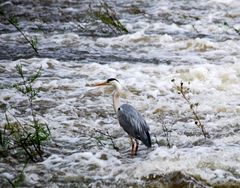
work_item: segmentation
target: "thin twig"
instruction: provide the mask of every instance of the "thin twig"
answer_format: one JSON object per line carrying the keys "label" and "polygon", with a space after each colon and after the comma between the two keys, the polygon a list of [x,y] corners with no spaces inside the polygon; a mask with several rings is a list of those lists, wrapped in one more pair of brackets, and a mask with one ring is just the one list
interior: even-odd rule
{"label": "thin twig", "polygon": [[9,23],[15,27],[17,31],[21,33],[21,34],[24,38],[31,46],[33,50],[34,50],[36,54],[38,54],[38,50],[35,45],[33,41],[29,39],[26,35],[20,28],[13,19],[7,17],[3,11],[2,9],[0,15],[2,15]]}
{"label": "thin twig", "polygon": [[113,138],[109,133],[107,130],[106,133],[98,129],[94,129],[94,131],[100,134],[105,136],[109,139],[110,139],[111,142],[113,147],[116,151],[119,151],[119,146],[118,148],[114,142]]}
{"label": "thin twig", "polygon": [[186,96],[186,95],[189,91],[191,89],[187,88],[184,88],[184,83],[182,82],[180,82],[180,87],[176,85],[174,78],[172,81],[177,89],[178,93],[181,94],[181,95],[185,101],[186,101],[189,106],[194,117],[195,123],[196,126],[200,128],[202,133],[205,138],[208,138],[210,136],[208,132],[205,130],[205,126],[202,123],[199,117],[197,110],[198,103],[193,104],[190,100],[191,99]]}

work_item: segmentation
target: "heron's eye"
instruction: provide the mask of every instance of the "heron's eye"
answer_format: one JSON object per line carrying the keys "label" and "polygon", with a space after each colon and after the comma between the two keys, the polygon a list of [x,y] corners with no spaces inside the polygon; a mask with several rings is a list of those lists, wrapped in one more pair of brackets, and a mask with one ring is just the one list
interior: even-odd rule
{"label": "heron's eye", "polygon": [[119,106],[118,111],[121,111],[121,108]]}

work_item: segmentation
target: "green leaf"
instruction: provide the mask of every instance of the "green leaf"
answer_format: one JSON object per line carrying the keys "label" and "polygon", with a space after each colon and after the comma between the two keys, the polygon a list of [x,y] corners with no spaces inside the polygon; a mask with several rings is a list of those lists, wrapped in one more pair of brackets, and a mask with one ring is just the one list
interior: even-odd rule
{"label": "green leaf", "polygon": [[36,73],[37,74],[34,74],[28,78],[28,80],[31,84],[32,83],[38,78],[41,76],[42,67],[40,67],[40,69],[39,67]]}
{"label": "green leaf", "polygon": [[29,85],[27,86],[26,87],[26,93],[29,93],[33,91],[32,87],[33,86]]}
{"label": "green leaf", "polygon": [[22,76],[23,75],[22,64],[18,64],[17,66],[16,64],[16,69],[18,73],[18,74]]}
{"label": "green leaf", "polygon": [[12,16],[10,17],[9,18],[9,22],[13,25],[18,27],[19,25],[19,23],[17,17],[13,16]]}
{"label": "green leaf", "polygon": [[4,16],[5,15],[3,10],[1,6],[0,8],[0,15]]}
{"label": "green leaf", "polygon": [[105,2],[101,2],[100,5],[100,9],[97,11],[93,11],[90,6],[90,10],[96,19],[100,20],[102,23],[106,25],[110,28],[115,32],[117,31],[121,33],[128,33],[128,31],[126,27],[122,24],[116,16],[116,14],[114,10]]}
{"label": "green leaf", "polygon": [[33,48],[37,49],[37,46],[38,40],[36,36],[35,36],[31,38],[30,41],[33,47]]}

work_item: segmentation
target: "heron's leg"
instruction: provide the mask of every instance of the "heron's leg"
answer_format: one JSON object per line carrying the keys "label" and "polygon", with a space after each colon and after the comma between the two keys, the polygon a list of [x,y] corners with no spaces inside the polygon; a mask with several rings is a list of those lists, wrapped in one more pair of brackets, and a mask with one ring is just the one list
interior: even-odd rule
{"label": "heron's leg", "polygon": [[134,139],[134,150],[133,155],[137,155],[138,147],[139,143],[138,143],[137,139]]}
{"label": "heron's leg", "polygon": [[131,146],[132,146],[131,151],[131,155],[134,155],[134,139],[131,137],[130,136]]}
{"label": "heron's leg", "polygon": [[138,148],[139,144],[136,138],[135,140],[136,144],[135,155],[137,155]]}

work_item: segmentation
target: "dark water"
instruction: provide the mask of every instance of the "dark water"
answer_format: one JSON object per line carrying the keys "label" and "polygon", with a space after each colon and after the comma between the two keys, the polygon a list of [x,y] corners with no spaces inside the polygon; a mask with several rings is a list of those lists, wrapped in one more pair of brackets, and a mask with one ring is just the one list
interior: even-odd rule
{"label": "dark water", "polygon": [[[50,1],[46,0],[42,1],[25,1],[9,1],[3,2],[1,7],[5,11],[7,16],[16,16],[19,22],[20,28],[30,36],[36,36],[38,40],[38,45],[39,53],[37,57],[42,57],[53,58],[59,60],[70,60],[79,61],[84,63],[91,62],[105,63],[117,61],[143,62],[152,63],[187,63],[181,58],[182,54],[175,52],[171,49],[167,49],[163,46],[156,46],[159,50],[161,58],[144,56],[142,59],[131,54],[127,51],[138,53],[141,47],[140,45],[136,48],[111,46],[105,51],[106,46],[98,46],[95,42],[100,37],[110,37],[119,35],[105,25],[91,16],[90,5],[93,10],[99,10],[99,1]],[[143,29],[146,35],[168,35],[174,40],[178,41],[198,38],[220,43],[227,40],[239,40],[239,35],[233,29],[229,28],[239,23],[238,8],[231,4],[217,3],[202,0],[197,3],[194,1],[137,1],[130,2],[126,1],[113,1],[109,2],[117,13],[117,15],[128,28],[131,34]],[[5,18],[1,16],[1,26],[0,28],[2,49],[0,53],[0,59],[10,59],[15,60],[21,58],[29,58],[37,56],[34,52],[13,26],[9,25]],[[66,44],[59,44],[50,39],[68,33],[74,33],[82,38],[79,40],[74,40]],[[151,46],[155,44],[146,41],[144,45]],[[214,63],[219,63],[217,58],[209,60]],[[175,24],[180,29],[171,29]],[[212,31],[205,31],[209,27],[213,27]],[[225,22],[229,24],[229,27],[224,25]],[[88,43],[82,42],[82,40],[90,42]]]}
{"label": "dark water", "polygon": [[[108,1],[109,5],[116,11],[117,16],[129,31],[129,34],[122,34],[111,29],[100,21],[93,18],[89,6],[94,10],[99,10],[100,1],[74,0],[14,0],[0,2],[5,17],[0,15],[0,107],[19,106],[19,111],[12,111],[18,115],[24,112],[25,99],[9,86],[18,79],[15,69],[16,64],[22,63],[27,72],[33,72],[41,65],[44,71],[36,86],[41,88],[40,96],[36,103],[43,121],[48,123],[52,133],[52,139],[45,148],[46,155],[43,162],[34,164],[30,163],[24,171],[23,187],[169,187],[174,188],[197,187],[239,187],[240,183],[239,149],[240,145],[239,116],[240,47],[239,42],[240,36],[237,31],[240,27],[240,3],[236,0],[209,0],[193,1],[189,0],[173,1],[164,0]],[[130,103],[140,110],[150,125],[153,143],[153,148],[148,150],[140,144],[139,155],[134,158],[130,158],[128,137],[118,125],[111,103],[111,91],[86,87],[90,83],[116,76],[125,86],[130,95],[123,98],[124,102]],[[175,92],[171,82],[172,78],[192,83],[192,99],[200,103],[199,111],[202,119],[211,135],[211,139],[205,140],[192,120],[188,107]],[[23,165],[17,163],[14,158],[0,160],[0,186],[11,187],[5,178],[14,179]],[[20,28],[30,38],[37,37],[37,55],[20,33],[6,20],[12,16],[16,16]],[[120,150],[116,151],[112,146],[111,140],[104,138],[102,146],[95,139],[100,136],[93,129],[109,131]],[[171,131],[172,148],[168,149],[162,124],[166,125]],[[1,120],[5,118],[1,108]]]}

